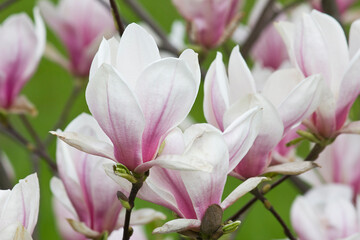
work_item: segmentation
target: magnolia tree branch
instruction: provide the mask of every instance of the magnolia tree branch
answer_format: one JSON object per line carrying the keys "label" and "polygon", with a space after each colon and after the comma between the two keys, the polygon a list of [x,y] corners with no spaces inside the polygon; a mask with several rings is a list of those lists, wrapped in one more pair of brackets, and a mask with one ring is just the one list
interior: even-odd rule
{"label": "magnolia tree branch", "polygon": [[149,171],[148,171],[144,174],[140,174],[140,175],[136,177],[137,181],[138,182],[132,183],[132,186],[130,194],[128,198],[129,207],[127,208],[126,209],[125,220],[123,230],[124,228],[123,239],[124,240],[129,240],[132,234],[132,231],[130,231],[130,221],[132,210],[134,207],[134,203],[138,192],[142,186],[145,180],[149,173]]}
{"label": "magnolia tree branch", "polygon": [[279,214],[274,208],[271,204],[268,199],[266,199],[262,193],[257,189],[253,190],[250,192],[259,200],[264,204],[265,208],[269,210],[281,225],[283,227],[285,235],[291,240],[296,240],[296,239],[291,232],[291,231]]}
{"label": "magnolia tree branch", "polygon": [[117,23],[117,27],[120,35],[121,37],[125,29],[121,19],[119,9],[117,4],[115,0],[110,0],[111,9],[112,9],[116,23]]}
{"label": "magnolia tree branch", "polygon": [[[307,161],[315,161],[318,157],[320,153],[324,150],[326,146],[320,144],[316,144],[312,149],[308,155],[304,160]],[[256,202],[258,198],[254,197],[248,201],[240,210],[228,219],[234,221],[238,220],[241,216],[243,214]],[[262,190],[259,192],[264,195],[265,194],[282,183],[286,180],[296,176],[288,175],[284,175],[279,179],[275,182],[266,188],[265,187],[266,191]]]}
{"label": "magnolia tree branch", "polygon": [[16,2],[18,0],[6,0],[8,1],[4,1],[4,2],[0,4],[0,11],[4,10],[5,9]]}
{"label": "magnolia tree branch", "polygon": [[44,149],[36,147],[18,132],[16,131],[10,123],[5,123],[1,122],[0,125],[0,131],[4,133],[18,142],[26,148],[27,150],[36,155],[44,160],[52,171],[54,173],[58,172],[57,171],[57,167],[54,161],[53,160]]}
{"label": "magnolia tree branch", "polygon": [[179,55],[179,50],[168,40],[168,36],[167,35],[162,29],[153,19],[145,9],[135,0],[124,0],[124,1],[133,11],[135,13],[145,22],[149,25],[154,32],[158,35],[161,40],[162,44],[162,49],[168,51],[177,56]]}

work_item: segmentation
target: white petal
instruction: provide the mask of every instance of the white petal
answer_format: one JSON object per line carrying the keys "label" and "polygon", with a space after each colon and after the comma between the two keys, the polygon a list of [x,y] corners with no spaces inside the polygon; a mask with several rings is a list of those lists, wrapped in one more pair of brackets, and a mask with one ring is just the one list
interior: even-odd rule
{"label": "white petal", "polygon": [[197,230],[200,228],[201,222],[200,220],[194,219],[175,219],[177,220],[173,220],[166,223],[161,227],[156,228],[153,232],[153,234],[166,233],[177,232],[181,232],[187,230]]}
{"label": "white petal", "polygon": [[350,57],[351,59],[360,48],[360,19],[353,22],[350,29],[349,40],[349,47]]}
{"label": "white petal", "polygon": [[226,209],[227,208],[244,195],[252,190],[257,187],[257,185],[264,181],[269,179],[265,177],[254,177],[248,179],[239,185],[235,190],[230,193],[220,205],[222,209]]}
{"label": "white petal", "polygon": [[317,164],[310,161],[302,161],[300,162],[293,162],[287,163],[271,166],[266,169],[264,173],[268,173],[273,172],[288,175],[297,175],[303,173],[312,169],[319,166]]}

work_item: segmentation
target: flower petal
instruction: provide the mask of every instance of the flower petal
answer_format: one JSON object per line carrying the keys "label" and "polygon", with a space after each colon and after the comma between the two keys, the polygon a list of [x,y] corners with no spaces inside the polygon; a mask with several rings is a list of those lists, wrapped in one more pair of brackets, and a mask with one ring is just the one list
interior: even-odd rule
{"label": "flower petal", "polygon": [[316,163],[308,161],[302,161],[298,162],[293,162],[285,163],[268,167],[265,171],[264,173],[268,173],[272,172],[277,173],[288,175],[297,175],[308,171],[316,167],[320,167]]}
{"label": "flower petal", "polygon": [[[144,70],[139,79],[136,86],[135,91],[144,114],[146,122],[144,132],[142,138],[142,149],[143,163],[152,160],[156,155],[158,148],[168,132],[181,123],[186,117],[191,109],[196,97],[196,81],[192,73],[184,60],[180,60],[171,58],[167,58],[156,62],[152,64]],[[137,125],[135,128],[139,128]]]}
{"label": "flower petal", "polygon": [[191,49],[187,49],[183,51],[179,57],[179,59],[185,60],[189,68],[193,74],[196,85],[196,91],[197,93],[200,85],[201,77],[201,72],[199,63],[198,58],[198,54],[196,53]]}
{"label": "flower petal", "polygon": [[156,61],[160,59],[159,51],[155,41],[152,36],[148,33],[141,27],[133,22],[127,26],[121,38],[120,44],[118,50],[117,62],[116,67],[117,69],[124,78],[128,85],[133,87],[136,86],[138,80],[143,71],[147,66]]}
{"label": "flower petal", "polygon": [[125,81],[121,77],[111,65],[103,64],[98,70],[93,78],[89,80],[89,83],[86,90],[86,98],[90,111],[108,137],[110,138],[114,145],[114,153],[117,161],[127,166],[130,170],[134,170],[138,165],[142,163],[141,148],[141,139],[145,123],[144,117],[141,109],[136,97]]}
{"label": "flower petal", "polygon": [[218,128],[222,131],[224,130],[223,117],[225,112],[229,106],[228,80],[224,64],[222,61],[222,55],[218,51],[216,58],[212,63],[207,73],[205,78],[204,89],[204,101],[203,105],[205,118],[206,118],[207,122]]}
{"label": "flower petal", "polygon": [[161,227],[156,228],[153,232],[153,234],[160,234],[175,232],[180,232],[188,230],[197,230],[200,228],[201,222],[200,220],[194,219],[175,219],[177,220],[173,220],[166,223]]}
{"label": "flower petal", "polygon": [[351,26],[349,36],[349,45],[350,59],[353,58],[353,57],[360,48],[360,19],[355,21],[351,24]]}
{"label": "flower petal", "polygon": [[269,179],[265,177],[254,177],[248,179],[242,183],[223,200],[220,206],[221,206],[222,209],[226,209],[244,195],[252,190],[257,187],[257,185],[264,181]]}

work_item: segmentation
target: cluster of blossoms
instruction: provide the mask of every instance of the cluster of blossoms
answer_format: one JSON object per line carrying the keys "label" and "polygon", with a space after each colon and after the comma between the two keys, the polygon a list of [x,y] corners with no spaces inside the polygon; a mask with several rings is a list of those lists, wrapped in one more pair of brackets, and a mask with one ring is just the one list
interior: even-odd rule
{"label": "cluster of blossoms", "polygon": [[[57,136],[55,176],[49,181],[53,197],[53,207],[60,233],[64,239],[147,239],[142,225],[167,218],[164,214],[149,208],[133,209],[137,198],[168,208],[175,213],[177,218],[155,226],[152,234],[179,233],[191,239],[217,239],[236,230],[241,223],[236,219],[223,220],[223,212],[240,198],[250,192],[270,210],[283,226],[287,237],[295,239],[264,195],[278,183],[266,184],[282,174],[280,182],[292,176],[302,174],[296,181],[313,188],[295,199],[290,212],[292,226],[300,240],[360,239],[360,159],[357,144],[360,139],[360,121],[349,121],[349,112],[360,92],[360,20],[352,22],[348,42],[340,23],[335,18],[321,12],[325,7],[316,1],[311,2],[316,11],[304,6],[286,16],[277,5],[269,7],[263,0],[256,3],[249,21],[249,30],[243,34],[237,27],[243,2],[238,0],[221,0],[172,1],[188,23],[189,40],[202,47],[203,54],[233,39],[243,43],[237,35],[245,34],[249,40],[271,9],[275,13],[266,20],[276,20],[276,24],[266,26],[249,53],[255,62],[253,70],[249,67],[239,47],[235,46],[229,55],[226,68],[222,52],[217,52],[207,71],[203,71],[195,51],[187,48],[178,56],[161,52],[154,37],[138,24],[130,22],[122,32],[120,19],[115,25],[111,11],[117,8],[102,0],[62,0],[56,8],[51,2],[42,1],[34,10],[35,26],[25,14],[11,16],[0,26],[0,129],[16,138],[36,154],[49,160],[46,151],[47,143],[36,137],[37,147],[32,146],[11,125],[9,115],[17,113],[29,129],[24,113],[37,114],[34,105],[19,93],[34,72],[43,54],[64,68],[76,78],[89,78],[84,95],[91,114],[83,113],[70,122],[64,131],[57,129],[49,132]],[[11,190],[0,190],[0,239],[31,239],[38,218],[40,195],[39,184],[36,173],[22,180]],[[182,129],[200,91],[204,91],[203,110],[207,123],[195,123]],[[42,17],[63,43],[68,53],[67,59],[52,44],[46,43],[45,26]],[[296,155],[296,143],[309,140],[314,147],[304,160]],[[238,179],[242,182],[224,197],[224,190],[228,175]],[[345,18],[348,8],[355,1],[336,1],[341,19]]]}

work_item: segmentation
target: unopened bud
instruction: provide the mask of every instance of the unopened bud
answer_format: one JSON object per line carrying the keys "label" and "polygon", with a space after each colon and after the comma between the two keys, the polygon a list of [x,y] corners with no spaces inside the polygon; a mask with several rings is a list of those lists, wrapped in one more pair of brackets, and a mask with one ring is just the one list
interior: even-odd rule
{"label": "unopened bud", "polygon": [[128,210],[132,209],[131,208],[128,198],[128,197],[125,196],[125,194],[119,191],[117,193],[117,197],[121,203],[124,208]]}
{"label": "unopened bud", "polygon": [[271,188],[271,184],[265,184],[262,188],[261,192],[263,193],[261,194],[266,194]]}
{"label": "unopened bud", "polygon": [[215,204],[209,206],[206,211],[202,219],[200,228],[201,232],[202,233],[210,236],[214,234],[221,226],[222,224],[223,210],[219,205]]}
{"label": "unopened bud", "polygon": [[236,231],[241,223],[240,221],[236,221],[234,222],[230,221],[222,228],[223,234],[233,233],[232,232]]}
{"label": "unopened bud", "polygon": [[131,173],[126,166],[123,165],[119,163],[113,166],[114,173],[118,176],[122,177],[126,179],[130,182],[132,183],[136,183],[137,181],[137,180]]}

